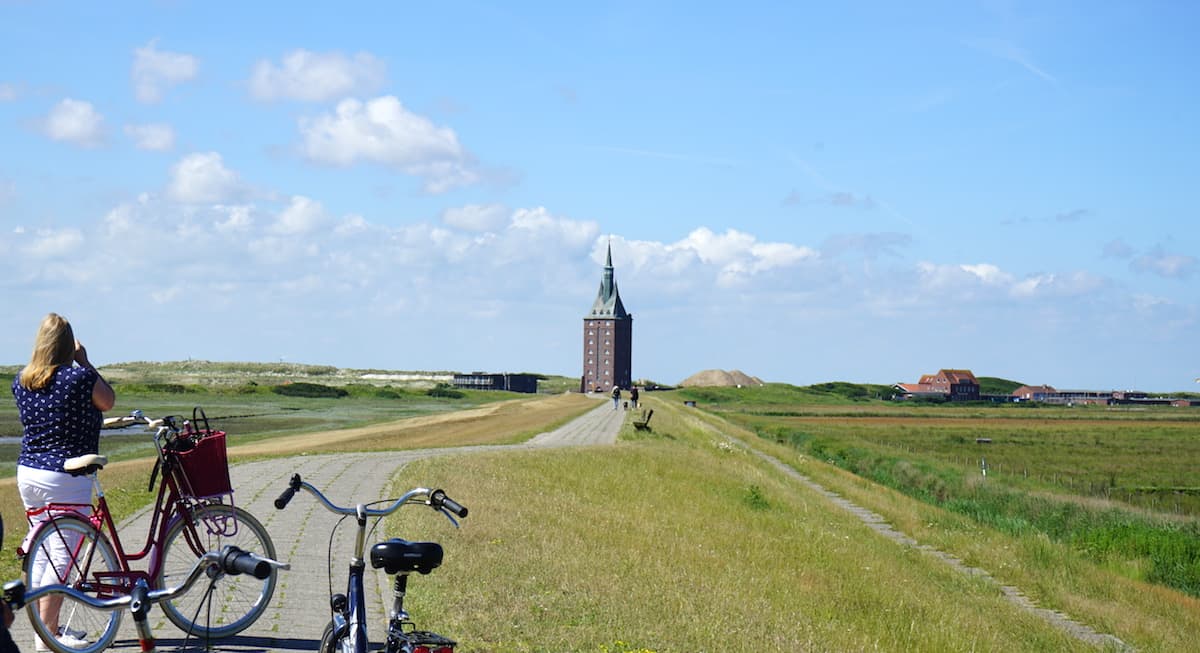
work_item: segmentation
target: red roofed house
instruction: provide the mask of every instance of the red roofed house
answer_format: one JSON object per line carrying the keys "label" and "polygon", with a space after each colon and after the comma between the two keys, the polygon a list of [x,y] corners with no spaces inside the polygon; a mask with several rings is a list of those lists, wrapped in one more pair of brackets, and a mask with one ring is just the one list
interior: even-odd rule
{"label": "red roofed house", "polygon": [[904,394],[905,398],[940,397],[953,401],[980,400],[979,383],[970,370],[942,369],[938,373],[923,375],[917,384],[898,383],[893,387]]}
{"label": "red roofed house", "polygon": [[1014,390],[1011,394],[1018,401],[1033,401],[1042,402],[1060,394],[1054,387],[1046,385],[1032,386],[1024,385]]}

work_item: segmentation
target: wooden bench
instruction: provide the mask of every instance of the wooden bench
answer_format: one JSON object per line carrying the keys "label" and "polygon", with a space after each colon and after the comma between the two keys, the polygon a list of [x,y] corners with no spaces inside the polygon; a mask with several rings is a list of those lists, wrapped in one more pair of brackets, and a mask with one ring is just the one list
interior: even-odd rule
{"label": "wooden bench", "polygon": [[649,423],[652,417],[654,411],[651,409],[647,410],[643,409],[639,417],[633,419],[632,423],[636,430],[650,430]]}

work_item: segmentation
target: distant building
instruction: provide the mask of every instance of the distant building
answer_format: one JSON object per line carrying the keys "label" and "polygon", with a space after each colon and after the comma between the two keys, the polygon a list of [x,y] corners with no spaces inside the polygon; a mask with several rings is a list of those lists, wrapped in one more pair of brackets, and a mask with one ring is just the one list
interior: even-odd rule
{"label": "distant building", "polygon": [[922,376],[916,384],[902,383],[895,384],[893,388],[902,397],[907,399],[922,398],[941,398],[951,401],[976,401],[980,399],[979,382],[970,370],[954,369],[943,369],[935,374],[927,374]]}
{"label": "distant building", "polygon": [[594,390],[606,392],[617,386],[628,390],[632,383],[631,365],[632,339],[632,314],[628,313],[622,303],[614,277],[610,242],[599,291],[590,312],[583,318],[583,371],[580,389],[583,393]]}
{"label": "distant building", "polygon": [[524,393],[536,393],[539,376],[531,374],[487,373],[479,372],[468,374],[454,374],[453,383],[456,388],[474,390],[499,390]]}
{"label": "distant building", "polygon": [[1032,401],[1039,402],[1046,401],[1048,397],[1056,396],[1058,392],[1055,388],[1047,385],[1031,386],[1025,385],[1016,389],[1011,393],[1016,401]]}

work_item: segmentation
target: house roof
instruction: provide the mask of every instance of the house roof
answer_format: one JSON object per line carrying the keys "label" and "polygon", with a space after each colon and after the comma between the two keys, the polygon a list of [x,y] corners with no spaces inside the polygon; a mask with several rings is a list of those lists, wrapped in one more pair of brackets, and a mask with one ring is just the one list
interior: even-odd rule
{"label": "house roof", "polygon": [[945,395],[945,391],[929,383],[898,383],[892,386],[910,394],[928,394]]}
{"label": "house roof", "polygon": [[939,371],[939,375],[945,376],[950,383],[961,383],[968,382],[978,384],[976,378],[970,370],[960,369],[943,369]]}
{"label": "house roof", "polygon": [[1012,396],[1025,396],[1037,394],[1055,394],[1059,392],[1056,389],[1050,386],[1046,385],[1030,386],[1026,385],[1017,388],[1012,392]]}

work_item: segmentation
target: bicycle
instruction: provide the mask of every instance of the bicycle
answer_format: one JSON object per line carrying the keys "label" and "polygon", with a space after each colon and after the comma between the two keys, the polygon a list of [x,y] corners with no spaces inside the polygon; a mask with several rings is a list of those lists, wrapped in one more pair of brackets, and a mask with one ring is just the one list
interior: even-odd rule
{"label": "bicycle", "polygon": [[56,584],[28,590],[21,580],[8,582],[3,587],[3,598],[15,611],[32,604],[41,597],[56,594],[68,595],[74,601],[99,611],[108,611],[118,615],[118,610],[128,607],[135,622],[141,653],[155,653],[156,643],[148,618],[149,610],[152,604],[169,602],[187,593],[202,576],[207,576],[214,584],[218,578],[247,574],[262,580],[274,575],[276,569],[288,569],[289,565],[227,545],[218,551],[208,551],[201,555],[183,581],[173,587],[151,590],[144,578],[139,578],[129,593],[118,597],[103,599],[69,585]]}
{"label": "bicycle", "polygon": [[[351,507],[338,507],[315,487],[294,473],[287,487],[274,503],[277,509],[284,509],[298,490],[302,489],[314,495],[323,507],[336,514],[355,517],[357,525],[354,549],[349,567],[346,594],[330,594],[331,618],[322,635],[319,651],[323,653],[366,653],[369,647],[363,581],[365,567],[364,552],[368,517],[381,519],[408,503],[427,505],[442,513],[458,528],[458,521],[453,517],[466,518],[468,509],[449,498],[441,489],[414,488],[395,500],[387,499]],[[453,653],[456,641],[432,632],[417,630],[403,604],[407,589],[408,576],[413,572],[428,574],[443,561],[443,549],[437,542],[412,542],[397,537],[373,545],[369,553],[372,567],[394,576],[393,604],[389,614],[385,653]],[[372,508],[368,506],[388,502],[392,504],[385,508]]]}
{"label": "bicycle", "polygon": [[[223,500],[232,493],[225,453],[224,432],[212,430],[199,407],[190,422],[174,416],[163,417],[153,437],[158,456],[148,489],[153,489],[159,472],[163,472],[142,551],[128,553],[120,538],[97,474],[107,463],[107,457],[95,454],[69,459],[65,466],[70,473],[91,476],[96,499],[93,504],[54,504],[26,513],[32,526],[39,512],[47,511],[50,517],[37,527],[17,553],[24,556],[25,577],[48,564],[57,582],[101,600],[130,594],[140,579],[153,590],[164,588],[189,572],[197,557],[229,543],[275,558],[275,548],[267,531],[252,514]],[[209,639],[225,637],[241,632],[259,619],[275,589],[276,573],[256,583],[237,578],[218,578],[213,592],[201,597],[179,595],[163,601],[162,608],[169,620],[183,631]],[[57,653],[97,653],[113,642],[122,612],[93,609],[90,602],[76,600],[74,595],[66,594],[58,616],[61,630],[53,631],[43,620],[37,604],[29,603],[26,610],[38,636]],[[73,646],[59,641],[59,633],[69,633],[76,639],[93,638]],[[131,568],[130,561],[149,560],[145,571]],[[223,608],[216,614],[211,613],[214,599]]]}

